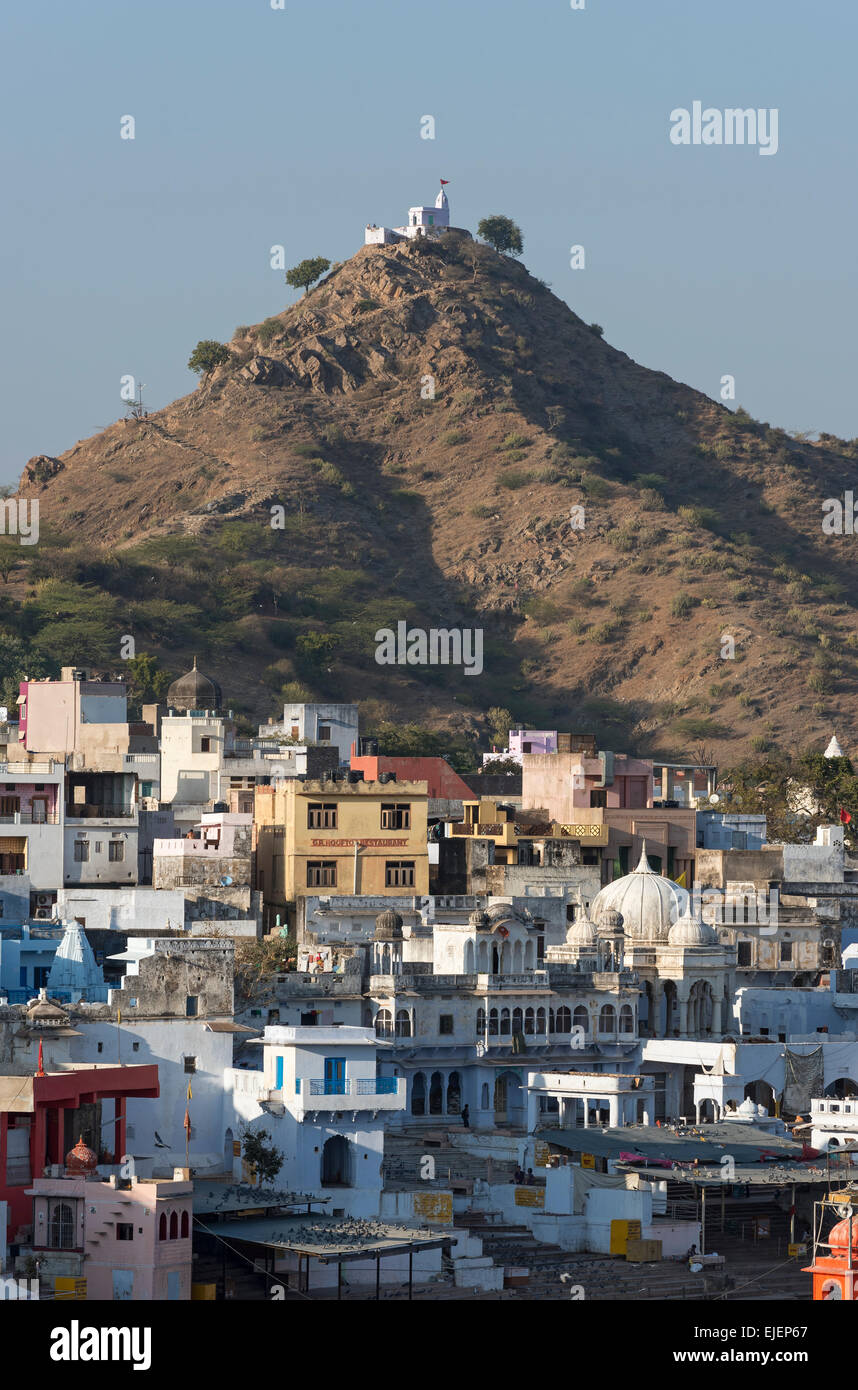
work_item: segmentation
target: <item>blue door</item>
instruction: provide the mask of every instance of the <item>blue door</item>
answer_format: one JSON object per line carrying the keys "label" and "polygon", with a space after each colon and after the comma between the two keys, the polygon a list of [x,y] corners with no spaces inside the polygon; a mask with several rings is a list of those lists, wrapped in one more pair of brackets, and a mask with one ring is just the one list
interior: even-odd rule
{"label": "blue door", "polygon": [[325,1078],[324,1094],[346,1094],[345,1073],[345,1058],[325,1058]]}
{"label": "blue door", "polygon": [[167,1275],[167,1301],[178,1301],[180,1297],[180,1275],[178,1271],[169,1271]]}
{"label": "blue door", "polygon": [[112,1273],[113,1295],[113,1301],[120,1301],[131,1300],[133,1296],[134,1271],[129,1270],[114,1269]]}
{"label": "blue door", "polygon": [[278,1056],[275,1061],[275,1067],[276,1071],[275,1080],[275,1089],[281,1090],[283,1085],[284,1071],[284,1057]]}

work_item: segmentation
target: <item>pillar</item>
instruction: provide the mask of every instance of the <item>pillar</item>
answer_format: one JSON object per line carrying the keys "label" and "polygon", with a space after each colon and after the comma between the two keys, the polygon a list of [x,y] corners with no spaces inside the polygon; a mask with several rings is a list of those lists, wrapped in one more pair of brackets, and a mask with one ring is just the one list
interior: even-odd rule
{"label": "pillar", "polygon": [[615,1095],[608,1096],[609,1122],[610,1128],[616,1128],[620,1126],[620,1097]]}
{"label": "pillar", "polygon": [[662,984],[658,981],[652,985],[652,1017],[650,1021],[650,1035],[655,1038],[666,1035],[662,1033],[661,1018],[661,1012],[664,995]]}
{"label": "pillar", "polygon": [[46,1111],[44,1106],[37,1103],[35,1109],[34,1124],[31,1131],[31,1173],[33,1179],[43,1177],[43,1170],[46,1165]]}
{"label": "pillar", "polygon": [[686,998],[680,996],[678,1001],[679,1005],[679,1027],[680,1037],[684,1037],[689,1033],[688,1024],[689,1002]]}
{"label": "pillar", "polygon": [[126,1152],[126,1097],[116,1097],[114,1102],[115,1112],[115,1120],[114,1129],[115,1133],[114,1160],[118,1165],[121,1161]]}
{"label": "pillar", "polygon": [[64,1148],[65,1125],[64,1120],[66,1107],[59,1103],[56,1107],[56,1136],[53,1156],[48,1160],[53,1163],[63,1165],[65,1157]]}

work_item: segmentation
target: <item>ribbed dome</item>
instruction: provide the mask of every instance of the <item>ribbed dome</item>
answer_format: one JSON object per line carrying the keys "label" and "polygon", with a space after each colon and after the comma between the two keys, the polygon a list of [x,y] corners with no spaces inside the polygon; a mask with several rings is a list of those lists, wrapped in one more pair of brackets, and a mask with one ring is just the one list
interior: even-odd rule
{"label": "ribbed dome", "polygon": [[403,939],[403,920],[400,914],[392,909],[385,909],[376,917],[374,936],[375,941],[391,941]]}
{"label": "ribbed dome", "polygon": [[66,1156],[66,1171],[69,1176],[84,1176],[95,1172],[97,1167],[97,1154],[85,1144],[80,1137],[75,1146]]}
{"label": "ribbed dome", "polygon": [[219,684],[199,671],[194,657],[194,664],[192,670],[172,683],[167,692],[167,705],[172,708],[185,711],[206,710],[220,710],[222,701],[222,692]]}
{"label": "ribbed dome", "polygon": [[706,947],[719,944],[716,930],[710,925],[706,924],[700,917],[693,917],[688,903],[684,913],[669,930],[668,939],[670,945],[688,947]]}
{"label": "ribbed dome", "polygon": [[[849,1220],[845,1219],[834,1225],[829,1234],[829,1244],[832,1255],[846,1254],[849,1246]],[[852,1226],[852,1247],[853,1253],[858,1253],[858,1222],[853,1217]]]}
{"label": "ribbed dome", "polygon": [[626,940],[655,943],[667,941],[670,928],[684,912],[689,900],[689,892],[672,881],[654,872],[648,864],[645,841],[640,861],[635,871],[606,885],[596,896],[591,906],[592,915],[597,922],[603,911],[610,909],[619,912],[623,917]]}
{"label": "ribbed dome", "polygon": [[597,930],[593,923],[587,916],[583,915],[574,921],[567,930],[566,937],[566,944],[575,946],[596,949],[598,942]]}
{"label": "ribbed dome", "polygon": [[484,909],[479,908],[470,914],[469,919],[469,926],[477,931],[491,931],[491,920]]}
{"label": "ribbed dome", "polygon": [[623,914],[613,908],[605,908],[599,914],[596,920],[596,924],[599,935],[612,935],[622,932],[624,924]]}

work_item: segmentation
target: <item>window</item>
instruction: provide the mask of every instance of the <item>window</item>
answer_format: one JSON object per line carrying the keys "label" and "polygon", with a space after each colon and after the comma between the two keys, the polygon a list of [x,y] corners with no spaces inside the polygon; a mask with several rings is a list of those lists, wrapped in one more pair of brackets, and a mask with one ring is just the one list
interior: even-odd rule
{"label": "window", "polygon": [[33,797],[31,805],[31,811],[32,823],[37,824],[43,824],[47,822],[47,798],[43,797]]}
{"label": "window", "polygon": [[454,1031],[454,1016],[450,1014],[441,1014],[439,1017],[439,1033],[442,1035],[452,1035]]}
{"label": "window", "polygon": [[75,1244],[74,1209],[70,1203],[56,1202],[51,1206],[48,1227],[48,1248],[53,1249],[73,1249]]}
{"label": "window", "polygon": [[174,1240],[178,1238],[178,1216],[175,1210],[170,1214],[169,1223],[169,1239]]}
{"label": "window", "polygon": [[307,887],[323,886],[327,887],[336,886],[336,861],[307,861]]}
{"label": "window", "polygon": [[153,783],[150,781],[142,781],[140,792],[141,796],[147,798],[152,797],[152,791]]}
{"label": "window", "polygon": [[337,803],[310,803],[308,807],[308,828],[337,828]]}
{"label": "window", "polygon": [[498,1010],[494,1008],[490,1010],[489,1019],[489,1036],[498,1036]]}
{"label": "window", "polygon": [[780,944],[780,960],[783,962],[791,962],[793,959],[793,942],[784,940]]}
{"label": "window", "polygon": [[375,1017],[375,1030],[377,1038],[390,1038],[393,1034],[393,1023],[390,1011],[383,1009],[378,1011]]}
{"label": "window", "polygon": [[199,997],[188,995],[186,998],[186,1017],[196,1017],[198,1014],[198,1001]]}
{"label": "window", "polygon": [[109,862],[123,862],[125,855],[125,845],[123,841],[111,841],[109,844]]}
{"label": "window", "polygon": [[20,810],[20,797],[16,796],[2,796],[0,799],[0,815],[5,817],[17,814]]}
{"label": "window", "polygon": [[132,1042],[132,1051],[135,1052],[139,1051],[140,1045],[139,1041]]}
{"label": "window", "polygon": [[411,1022],[409,1013],[405,1010],[399,1010],[396,1015],[396,1036],[406,1038],[411,1037]]}
{"label": "window", "polygon": [[207,736],[203,736],[201,739],[200,748],[202,753],[207,753],[211,751],[211,738]]}
{"label": "window", "polygon": [[197,1060],[195,1056],[184,1056],[184,1072],[187,1074],[195,1073]]}
{"label": "window", "polygon": [[167,1239],[167,1219],[166,1214],[162,1212],[159,1218],[159,1240],[163,1241]]}
{"label": "window", "polygon": [[187,1210],[183,1210],[181,1217],[181,1238],[188,1238],[189,1234],[189,1215]]}
{"label": "window", "polygon": [[486,1012],[484,1008],[480,1008],[477,1010],[476,1021],[476,1029],[475,1029],[477,1037],[481,1037],[485,1034],[486,1028]]}
{"label": "window", "polygon": [[590,808],[606,808],[607,804],[607,790],[590,790]]}
{"label": "window", "polygon": [[98,1053],[102,1053],[103,1049],[103,1042],[98,1042],[97,1045],[97,1051]]}
{"label": "window", "polygon": [[410,814],[411,808],[410,803],[383,803],[381,807],[381,829],[410,829]]}
{"label": "window", "polygon": [[740,967],[750,967],[752,963],[751,941],[738,941],[737,964]]}
{"label": "window", "polygon": [[331,742],[331,726],[320,724],[318,727],[318,741],[323,742]]}
{"label": "window", "polygon": [[119,1241],[128,1241],[133,1240],[134,1234],[133,1224],[119,1222],[116,1227],[116,1239]]}
{"label": "window", "polygon": [[556,1013],[555,1028],[555,1032],[565,1034],[571,1032],[571,1013],[569,1008],[564,1005],[559,1008]]}
{"label": "window", "polygon": [[74,862],[81,863],[88,862],[90,857],[89,852],[89,842],[84,840],[78,840],[74,842]]}
{"label": "window", "polygon": [[628,1005],[623,1005],[620,1014],[620,1033],[627,1034],[634,1032],[634,1020],[632,1008]]}
{"label": "window", "polygon": [[386,861],[385,872],[385,885],[389,887],[414,887],[414,861]]}
{"label": "window", "polygon": [[600,1034],[610,1034],[616,1031],[616,1014],[612,1005],[603,1005],[600,1011],[598,1027]]}

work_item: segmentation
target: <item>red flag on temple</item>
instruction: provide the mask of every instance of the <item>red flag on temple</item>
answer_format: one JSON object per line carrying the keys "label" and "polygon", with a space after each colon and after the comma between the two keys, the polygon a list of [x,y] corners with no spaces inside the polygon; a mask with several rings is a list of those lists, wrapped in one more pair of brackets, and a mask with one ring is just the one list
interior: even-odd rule
{"label": "red flag on temple", "polygon": [[839,813],[840,822],[845,825],[851,823],[852,818],[851,813],[841,807]]}
{"label": "red flag on temple", "polygon": [[36,1075],[41,1077],[45,1075],[43,1064],[43,1043],[40,1038],[39,1044],[37,1070]]}
{"label": "red flag on temple", "polygon": [[447,180],[441,179],[440,181],[441,185],[445,185],[449,183],[449,181]]}

